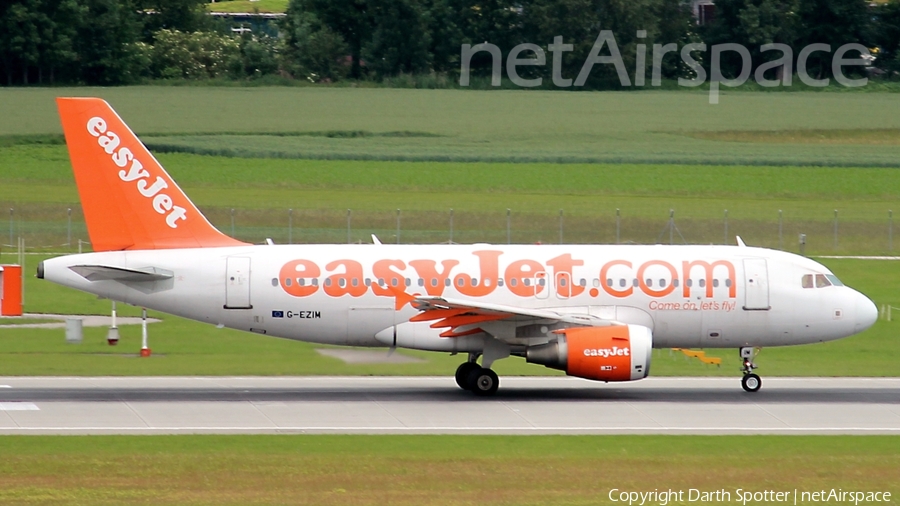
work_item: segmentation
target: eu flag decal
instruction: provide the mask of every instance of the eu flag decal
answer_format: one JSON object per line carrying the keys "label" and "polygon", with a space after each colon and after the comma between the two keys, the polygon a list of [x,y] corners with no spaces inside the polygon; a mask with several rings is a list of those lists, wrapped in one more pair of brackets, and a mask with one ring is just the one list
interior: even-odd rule
{"label": "eu flag decal", "polygon": [[284,311],[277,311],[273,310],[272,313],[272,317],[275,318],[283,318],[284,316]]}

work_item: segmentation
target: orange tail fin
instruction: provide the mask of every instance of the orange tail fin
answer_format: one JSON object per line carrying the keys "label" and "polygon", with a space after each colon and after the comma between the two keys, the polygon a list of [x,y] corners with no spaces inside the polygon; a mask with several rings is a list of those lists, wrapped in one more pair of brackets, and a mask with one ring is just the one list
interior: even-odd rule
{"label": "orange tail fin", "polygon": [[236,246],[247,244],[226,236],[210,224],[107,102],[98,98],[57,98],[57,104],[93,250],[98,251]]}

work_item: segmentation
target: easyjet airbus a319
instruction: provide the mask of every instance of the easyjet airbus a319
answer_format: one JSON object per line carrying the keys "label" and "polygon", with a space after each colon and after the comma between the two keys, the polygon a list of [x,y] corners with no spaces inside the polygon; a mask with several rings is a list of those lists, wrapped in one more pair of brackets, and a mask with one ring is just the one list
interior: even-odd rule
{"label": "easyjet airbus a319", "polygon": [[58,105],[86,222],[94,252],[48,259],[39,266],[38,277],[96,295],[208,323],[283,338],[337,345],[404,348],[468,354],[456,372],[458,386],[480,395],[494,394],[500,382],[490,366],[496,361],[513,355],[584,379],[625,382],[644,378],[649,374],[652,348],[738,348],[743,364],[743,389],[754,392],[762,385],[753,362],[754,348],[821,342],[849,336],[869,328],[877,318],[876,306],[865,296],[841,283],[826,267],[807,258],[780,251],[745,246],[738,238],[738,246],[588,245],[387,245],[378,243],[353,245],[249,245],[215,230],[106,101],[94,98],[59,98]]}

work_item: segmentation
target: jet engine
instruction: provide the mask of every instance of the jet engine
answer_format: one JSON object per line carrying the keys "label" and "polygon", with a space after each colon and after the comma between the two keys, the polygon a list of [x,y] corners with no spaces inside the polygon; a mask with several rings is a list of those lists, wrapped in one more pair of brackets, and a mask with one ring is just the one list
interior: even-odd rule
{"label": "jet engine", "polygon": [[525,356],[527,362],[541,364],[547,367],[565,371],[569,375],[587,379],[603,381],[629,381],[645,378],[649,373],[652,348],[652,331],[647,327],[639,325],[614,325],[605,327],[581,327],[558,330],[559,337],[554,341],[543,345],[533,346],[526,349]]}

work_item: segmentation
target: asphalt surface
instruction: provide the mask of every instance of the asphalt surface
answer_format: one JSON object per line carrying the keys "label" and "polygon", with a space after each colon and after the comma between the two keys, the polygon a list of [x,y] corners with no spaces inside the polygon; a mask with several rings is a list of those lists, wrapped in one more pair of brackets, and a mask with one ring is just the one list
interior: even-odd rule
{"label": "asphalt surface", "polygon": [[73,377],[47,378],[0,377],[0,434],[153,434],[198,433],[546,434],[900,434],[900,378],[763,378],[763,390],[753,394],[742,391],[739,378],[653,378],[631,383],[605,384],[572,378],[502,377],[500,391],[492,398],[479,398],[459,389],[450,377],[179,377],[95,378]]}

